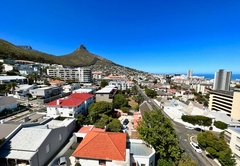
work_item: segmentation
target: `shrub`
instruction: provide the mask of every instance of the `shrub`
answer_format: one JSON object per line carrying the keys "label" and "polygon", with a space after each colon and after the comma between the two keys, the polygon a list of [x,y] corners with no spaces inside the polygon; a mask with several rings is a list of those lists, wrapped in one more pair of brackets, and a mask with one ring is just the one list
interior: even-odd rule
{"label": "shrub", "polygon": [[229,126],[227,124],[221,121],[214,121],[214,126],[218,128],[223,130],[227,128]]}

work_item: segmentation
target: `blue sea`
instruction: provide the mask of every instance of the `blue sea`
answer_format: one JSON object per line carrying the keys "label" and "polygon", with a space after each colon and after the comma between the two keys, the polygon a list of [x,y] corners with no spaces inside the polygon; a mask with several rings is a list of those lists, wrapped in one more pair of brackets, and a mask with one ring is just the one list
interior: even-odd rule
{"label": "blue sea", "polygon": [[[193,74],[193,76],[204,76],[204,78],[209,79],[214,79],[214,74]],[[240,80],[240,74],[232,74],[232,80],[236,80],[236,79]]]}

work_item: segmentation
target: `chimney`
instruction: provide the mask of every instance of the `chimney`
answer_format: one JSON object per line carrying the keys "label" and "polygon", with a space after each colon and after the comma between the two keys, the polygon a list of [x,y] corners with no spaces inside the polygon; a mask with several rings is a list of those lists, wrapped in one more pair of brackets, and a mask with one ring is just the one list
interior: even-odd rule
{"label": "chimney", "polygon": [[60,100],[58,99],[57,98],[57,103],[55,104],[59,105],[60,104]]}

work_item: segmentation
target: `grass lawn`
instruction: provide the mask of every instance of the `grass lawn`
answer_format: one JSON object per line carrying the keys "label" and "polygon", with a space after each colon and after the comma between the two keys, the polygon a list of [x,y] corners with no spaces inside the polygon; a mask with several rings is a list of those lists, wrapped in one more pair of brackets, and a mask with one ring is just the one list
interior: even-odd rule
{"label": "grass lawn", "polygon": [[139,104],[133,100],[131,96],[129,99],[128,97],[128,103],[132,108],[136,106],[137,105]]}

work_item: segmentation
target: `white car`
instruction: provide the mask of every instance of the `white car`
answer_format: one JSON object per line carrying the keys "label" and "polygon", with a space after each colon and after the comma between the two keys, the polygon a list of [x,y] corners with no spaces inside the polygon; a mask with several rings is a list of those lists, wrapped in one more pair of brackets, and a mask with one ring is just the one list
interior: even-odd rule
{"label": "white car", "polygon": [[186,130],[187,129],[193,130],[194,128],[189,126],[185,126]]}
{"label": "white car", "polygon": [[199,144],[193,143],[195,142],[190,142],[190,144],[197,153],[202,153],[202,151],[198,145]]}

